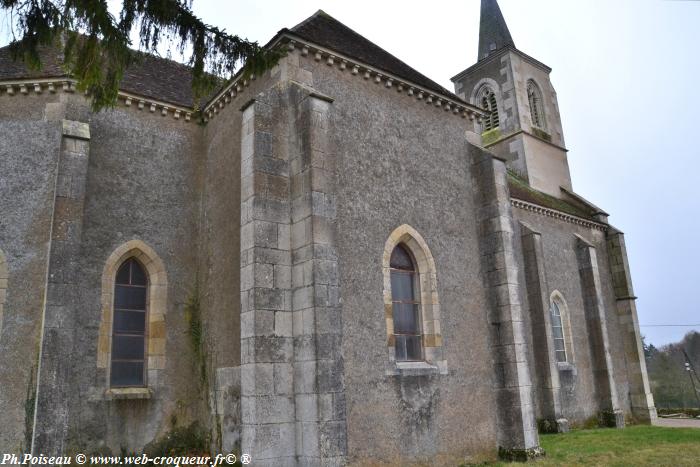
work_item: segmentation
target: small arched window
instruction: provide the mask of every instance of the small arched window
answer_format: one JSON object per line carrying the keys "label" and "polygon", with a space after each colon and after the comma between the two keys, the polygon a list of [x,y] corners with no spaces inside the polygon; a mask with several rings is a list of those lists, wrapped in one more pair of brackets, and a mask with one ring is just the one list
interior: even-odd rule
{"label": "small arched window", "polygon": [[396,361],[419,361],[423,359],[423,350],[421,330],[421,318],[419,282],[415,262],[407,248],[400,243],[393,249],[390,262],[392,307],[395,342]]}
{"label": "small arched window", "polygon": [[567,362],[566,339],[565,335],[564,322],[562,316],[562,312],[556,301],[551,301],[551,323],[555,354],[557,362]]}
{"label": "small arched window", "polygon": [[489,113],[489,115],[483,119],[483,130],[487,131],[498,128],[500,123],[499,113],[497,103],[496,95],[490,87],[484,86],[479,94],[478,102],[481,107]]}
{"label": "small arched window", "polygon": [[145,386],[146,334],[148,291],[148,278],[141,264],[135,258],[129,258],[120,267],[116,275],[114,295],[114,308],[112,332],[112,342],[110,383],[111,387],[136,387]]}
{"label": "small arched window", "polygon": [[543,104],[542,94],[537,84],[533,80],[529,80],[527,84],[527,90],[528,100],[530,108],[531,118],[533,126],[537,127],[541,129],[546,129],[546,125]]}

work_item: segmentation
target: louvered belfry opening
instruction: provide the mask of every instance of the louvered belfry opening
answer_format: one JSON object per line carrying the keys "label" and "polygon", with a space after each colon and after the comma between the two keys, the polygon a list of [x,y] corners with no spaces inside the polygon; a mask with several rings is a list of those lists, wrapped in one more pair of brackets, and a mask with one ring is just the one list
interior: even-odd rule
{"label": "louvered belfry opening", "polygon": [[494,92],[490,88],[486,87],[481,91],[481,99],[480,103],[482,108],[490,114],[483,119],[483,130],[488,131],[499,127],[500,123],[496,97]]}
{"label": "louvered belfry opening", "polygon": [[533,126],[537,127],[541,129],[545,129],[544,109],[543,108],[542,95],[537,85],[534,81],[530,80],[527,85],[527,92]]}

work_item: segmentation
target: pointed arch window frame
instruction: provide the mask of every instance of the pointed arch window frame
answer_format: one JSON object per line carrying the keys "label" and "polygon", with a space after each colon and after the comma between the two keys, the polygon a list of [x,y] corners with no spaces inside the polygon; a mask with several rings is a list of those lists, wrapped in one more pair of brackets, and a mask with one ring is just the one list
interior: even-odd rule
{"label": "pointed arch window frame", "polygon": [[534,79],[527,79],[526,90],[532,126],[541,130],[547,131],[546,114],[544,104],[543,94],[541,88]]}
{"label": "pointed arch window frame", "polygon": [[[168,282],[164,263],[153,249],[140,240],[131,240],[115,249],[105,263],[102,276],[101,313],[98,340],[97,368],[104,372],[105,399],[150,398],[153,392],[162,384],[162,374],[165,368],[166,360],[165,346],[166,340],[165,320],[167,308],[167,294]],[[117,273],[122,264],[130,258],[138,260],[148,276],[147,320],[146,329],[145,357],[146,375],[143,387],[111,387],[112,342],[114,311],[114,295]]]}
{"label": "pointed arch window frame", "polygon": [[[550,296],[550,310],[549,308],[552,340],[552,346],[555,358],[555,362],[560,366],[575,365],[575,351],[573,343],[573,336],[570,315],[570,311],[566,300],[560,291],[554,290]],[[557,350],[556,341],[558,338],[555,334],[554,328],[557,327],[555,321],[555,306],[559,313],[559,319],[562,335],[561,340],[563,343],[563,351],[565,355],[565,360],[560,360],[557,356],[561,354],[562,349]]]}
{"label": "pointed arch window frame", "polygon": [[[384,283],[383,291],[386,332],[386,344],[388,359],[387,375],[425,374],[447,374],[447,363],[444,357],[443,338],[441,331],[440,304],[437,286],[437,272],[434,259],[427,244],[422,236],[411,226],[404,224],[393,231],[385,242],[382,264]],[[398,244],[404,246],[410,253],[417,269],[416,274],[416,288],[419,294],[420,310],[420,327],[422,346],[422,361],[397,361],[395,348],[396,338],[394,327],[394,315],[391,276],[391,256]]]}

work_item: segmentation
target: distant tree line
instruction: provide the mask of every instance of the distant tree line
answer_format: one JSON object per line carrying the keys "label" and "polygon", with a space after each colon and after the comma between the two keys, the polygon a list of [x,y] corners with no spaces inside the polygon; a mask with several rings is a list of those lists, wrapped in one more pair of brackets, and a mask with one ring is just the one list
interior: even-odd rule
{"label": "distant tree line", "polygon": [[680,342],[667,345],[657,349],[653,344],[644,344],[644,349],[651,388],[657,409],[673,409],[696,408],[700,407],[698,400],[699,394],[695,393],[700,389],[700,381],[696,378],[700,375],[687,371],[686,358],[686,353],[692,368],[700,372],[700,333],[693,331],[685,336]]}

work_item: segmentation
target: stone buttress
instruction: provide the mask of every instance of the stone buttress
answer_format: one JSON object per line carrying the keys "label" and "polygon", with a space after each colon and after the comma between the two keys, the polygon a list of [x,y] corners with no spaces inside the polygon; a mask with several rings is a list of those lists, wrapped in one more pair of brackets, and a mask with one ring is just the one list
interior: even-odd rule
{"label": "stone buttress", "polygon": [[50,251],[43,318],[42,335],[37,384],[37,397],[32,446],[32,454],[59,455],[66,453],[70,396],[67,391],[75,390],[61,381],[72,381],[71,356],[74,351],[74,342],[77,324],[71,311],[79,299],[76,267],[81,241],[89,151],[90,129],[87,123],[62,120],[63,129],[55,190],[53,217],[50,240]]}
{"label": "stone buttress", "polygon": [[532,394],[532,387],[525,340],[525,332],[520,295],[522,291],[517,272],[518,265],[513,246],[514,227],[506,178],[506,163],[485,151],[474,148],[472,166],[478,211],[485,285],[489,295],[490,305],[486,318],[491,330],[491,345],[494,362],[496,399],[498,404],[497,417],[499,453],[503,459],[526,460],[541,455]]}
{"label": "stone buttress", "polygon": [[641,421],[650,422],[656,418],[656,412],[648,378],[636,307],[636,299],[633,289],[624,236],[622,232],[611,227],[607,237],[607,245],[614,290],[616,298],[616,307],[617,315],[622,331],[621,336],[624,347],[624,353],[630,392],[630,399],[632,416]]}
{"label": "stone buttress", "polygon": [[242,452],[254,453],[256,465],[283,466],[342,465],[346,455],[346,433],[337,254],[335,247],[335,222],[334,159],[327,146],[327,116],[333,101],[297,83],[283,83],[282,87],[260,94],[243,108],[241,152],[241,334]]}

